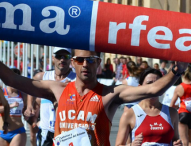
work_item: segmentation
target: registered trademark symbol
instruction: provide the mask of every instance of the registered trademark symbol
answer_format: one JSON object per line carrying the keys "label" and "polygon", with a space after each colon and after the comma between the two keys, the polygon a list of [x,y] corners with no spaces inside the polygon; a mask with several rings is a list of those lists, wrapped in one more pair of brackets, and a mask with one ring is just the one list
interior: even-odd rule
{"label": "registered trademark symbol", "polygon": [[75,18],[79,17],[79,16],[81,13],[81,11],[79,7],[77,6],[73,6],[71,7],[70,7],[68,12],[71,17]]}

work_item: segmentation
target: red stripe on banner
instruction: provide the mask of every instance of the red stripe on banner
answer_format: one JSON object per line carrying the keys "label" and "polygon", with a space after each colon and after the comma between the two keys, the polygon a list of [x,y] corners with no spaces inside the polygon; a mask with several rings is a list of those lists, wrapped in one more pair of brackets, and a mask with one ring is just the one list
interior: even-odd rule
{"label": "red stripe on banner", "polygon": [[191,54],[191,14],[152,9],[140,7],[112,4],[100,2],[99,4],[96,29],[95,48],[96,51],[116,53],[119,54],[125,54],[137,56],[141,56],[153,58],[157,58],[167,60],[174,60],[187,62],[191,62],[191,57],[188,56]]}

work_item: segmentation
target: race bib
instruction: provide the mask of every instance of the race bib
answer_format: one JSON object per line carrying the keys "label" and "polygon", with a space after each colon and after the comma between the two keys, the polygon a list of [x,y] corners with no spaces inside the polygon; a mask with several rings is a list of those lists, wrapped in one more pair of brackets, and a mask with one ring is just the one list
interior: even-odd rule
{"label": "race bib", "polygon": [[55,137],[53,140],[55,146],[91,146],[89,138],[87,133],[85,129],[79,127],[79,128],[74,129],[66,132],[64,132],[61,134]]}
{"label": "race bib", "polygon": [[191,112],[191,99],[190,98],[185,100],[184,101],[185,105],[187,110],[190,112]]}

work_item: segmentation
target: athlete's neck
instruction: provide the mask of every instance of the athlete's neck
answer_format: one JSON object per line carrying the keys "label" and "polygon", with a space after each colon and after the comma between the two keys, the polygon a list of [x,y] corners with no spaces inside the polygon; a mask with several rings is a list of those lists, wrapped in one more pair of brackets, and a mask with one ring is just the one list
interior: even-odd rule
{"label": "athlete's neck", "polygon": [[159,108],[161,105],[159,101],[159,98],[158,97],[154,97],[154,98],[145,99],[143,100],[139,103],[142,108],[151,108],[149,109]]}
{"label": "athlete's neck", "polygon": [[62,70],[55,69],[55,79],[56,81],[60,81],[67,77],[68,75],[71,71],[71,69],[70,69],[66,72],[60,71]]}
{"label": "athlete's neck", "polygon": [[78,93],[82,96],[86,94],[91,90],[95,88],[98,82],[97,83],[97,79],[94,80],[90,82],[84,82],[77,77],[76,76],[75,86]]}

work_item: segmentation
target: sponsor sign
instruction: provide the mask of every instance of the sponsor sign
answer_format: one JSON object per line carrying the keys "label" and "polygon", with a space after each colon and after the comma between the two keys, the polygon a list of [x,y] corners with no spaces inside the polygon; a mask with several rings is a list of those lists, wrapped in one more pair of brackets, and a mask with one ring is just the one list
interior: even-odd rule
{"label": "sponsor sign", "polygon": [[191,53],[191,19],[190,21],[191,14],[189,14],[139,7],[115,4],[84,0],[65,0],[64,2],[59,0],[50,1],[38,0],[0,0],[0,39],[2,40],[17,41],[36,44],[65,47],[75,48],[87,50],[131,55],[140,56],[170,60],[174,60],[187,62],[191,61],[189,54]]}
{"label": "sponsor sign", "polygon": [[63,133],[57,136],[53,139],[54,143],[55,146],[91,146],[90,142],[89,137],[85,129],[81,128],[77,128],[70,131],[64,132],[61,132]]}

